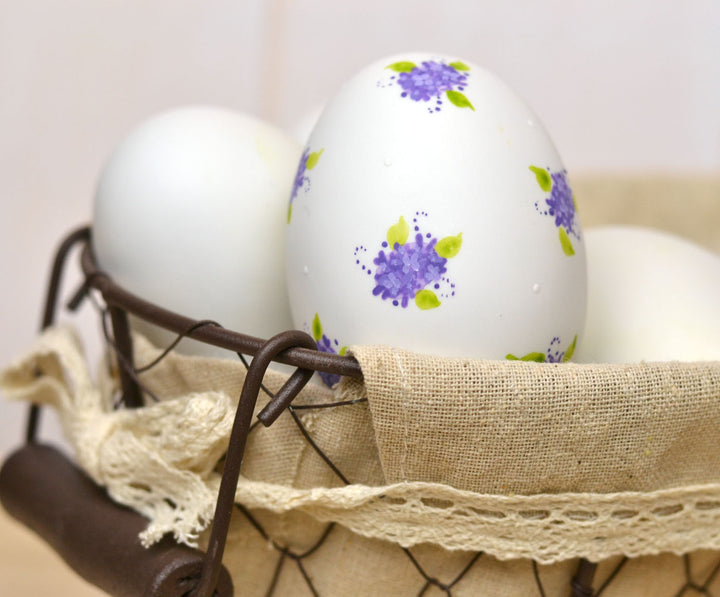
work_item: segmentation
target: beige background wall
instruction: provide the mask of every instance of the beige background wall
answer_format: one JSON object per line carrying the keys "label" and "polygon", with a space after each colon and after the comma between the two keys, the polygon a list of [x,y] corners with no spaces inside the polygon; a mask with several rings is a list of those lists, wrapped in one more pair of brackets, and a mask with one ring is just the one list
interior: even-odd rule
{"label": "beige background wall", "polygon": [[[36,329],[49,259],[58,239],[73,226],[89,220],[95,177],[112,148],[133,125],[160,109],[190,103],[215,103],[256,114],[290,131],[295,129],[354,71],[381,56],[419,48],[451,54],[493,69],[533,106],[553,136],[572,176],[616,174],[700,174],[706,178],[720,175],[720,5],[717,0],[609,0],[599,3],[564,0],[495,2],[418,0],[414,2],[311,0],[0,0],[0,280],[0,363],[5,363],[30,342]],[[19,441],[22,408],[0,403],[0,456]],[[94,321],[82,324],[96,336]]]}

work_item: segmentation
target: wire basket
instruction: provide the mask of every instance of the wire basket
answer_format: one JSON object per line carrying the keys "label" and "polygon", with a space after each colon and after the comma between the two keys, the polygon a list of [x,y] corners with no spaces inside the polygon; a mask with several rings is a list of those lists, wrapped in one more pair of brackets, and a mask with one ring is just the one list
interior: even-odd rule
{"label": "wire basket", "polygon": [[[95,291],[103,297],[102,323],[121,389],[116,409],[144,409],[148,401],[159,400],[141,377],[171,357],[173,347],[185,336],[235,352],[247,370],[224,453],[215,470],[221,477],[212,521],[202,552],[166,539],[146,550],[137,539],[148,522],[141,516],[113,502],[102,489],[56,451],[37,443],[40,406],[30,406],[26,444],[6,461],[0,479],[0,496],[8,512],[41,534],[78,573],[110,594],[120,596],[141,595],[205,597],[233,594],[233,579],[240,595],[426,595],[569,595],[576,597],[631,595],[678,596],[697,594],[720,595],[720,552],[709,549],[632,558],[620,554],[593,563],[583,556],[547,564],[530,557],[501,560],[483,550],[453,550],[423,542],[413,546],[359,535],[337,521],[302,520],[298,528],[310,531],[302,538],[290,527],[298,516],[274,514],[260,507],[249,507],[236,501],[236,491],[247,448],[262,428],[274,425],[283,413],[336,486],[353,487],[353,471],[348,471],[312,433],[305,421],[315,413],[367,407],[367,397],[348,400],[340,396],[327,401],[294,402],[316,370],[362,381],[364,372],[355,358],[319,352],[311,336],[299,331],[287,331],[267,341],[230,331],[211,321],[189,319],[130,294],[97,268],[91,250],[88,227],[71,233],[60,246],[53,268],[42,327],[53,325],[63,269],[73,246],[82,245],[83,284],[67,304],[72,311]],[[138,368],[127,313],[177,333],[177,341],[144,366]],[[274,392],[262,382],[273,360],[297,368]],[[329,584],[321,572],[330,568],[339,579]],[[229,554],[228,544],[240,546]],[[254,356],[250,364],[243,355]],[[428,505],[442,509],[442,503]]]}

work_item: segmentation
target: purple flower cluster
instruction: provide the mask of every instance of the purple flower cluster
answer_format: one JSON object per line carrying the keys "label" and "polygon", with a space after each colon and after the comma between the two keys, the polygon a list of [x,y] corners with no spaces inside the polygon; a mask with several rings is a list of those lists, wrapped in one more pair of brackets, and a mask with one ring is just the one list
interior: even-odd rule
{"label": "purple flower cluster", "polygon": [[545,362],[550,363],[562,363],[565,355],[565,350],[561,351],[556,348],[560,343],[560,337],[554,337],[551,342],[549,347],[546,353]]}
{"label": "purple flower cluster", "polygon": [[306,147],[300,159],[294,181],[290,200],[291,204],[297,194],[304,184],[309,183],[309,179],[306,175],[307,167],[307,163],[309,155],[309,149]]}
{"label": "purple flower cluster", "polygon": [[[426,243],[422,234],[418,232],[415,237],[415,242],[402,244],[395,243],[394,247],[387,254],[382,249],[374,260],[376,266],[375,277],[376,286],[373,290],[373,296],[381,295],[382,299],[392,299],[393,305],[406,308],[410,300],[414,298],[418,291],[433,283],[435,288],[438,288],[443,275],[447,270],[446,265],[447,259],[438,255],[434,248],[438,240],[427,233],[426,238],[431,239]],[[388,243],[383,241],[382,246],[387,247]]]}
{"label": "purple flower cluster", "polygon": [[551,196],[545,200],[549,208],[547,213],[555,218],[555,225],[558,227],[564,227],[568,233],[578,236],[578,234],[574,229],[576,213],[572,190],[568,184],[566,171],[551,173],[552,183]]}
{"label": "purple flower cluster", "polygon": [[[316,341],[316,344],[319,351],[331,354],[338,354],[337,348],[339,345],[338,339],[332,340],[325,334],[323,334],[321,339]],[[342,377],[338,374],[334,374],[320,371],[318,373],[323,382],[329,387],[331,388],[339,382]]]}
{"label": "purple flower cluster", "polygon": [[433,61],[423,61],[420,66],[415,66],[410,72],[400,72],[397,82],[403,89],[402,97],[408,97],[415,101],[428,101],[432,98],[439,98],[442,93],[456,89],[463,92],[468,75],[445,63]]}
{"label": "purple flower cluster", "polygon": [[505,359],[513,361],[520,361],[544,363],[564,363],[570,360],[574,354],[577,341],[577,335],[575,335],[569,346],[564,350],[560,350],[559,347],[561,341],[559,337],[553,337],[549,346],[546,352],[531,352],[523,356],[519,357],[513,354],[507,354]]}

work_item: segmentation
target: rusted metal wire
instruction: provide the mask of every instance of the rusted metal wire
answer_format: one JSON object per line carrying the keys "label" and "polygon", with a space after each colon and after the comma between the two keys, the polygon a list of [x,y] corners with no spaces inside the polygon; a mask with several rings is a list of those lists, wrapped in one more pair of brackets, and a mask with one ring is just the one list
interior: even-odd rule
{"label": "rusted metal wire", "polygon": [[[53,324],[63,268],[71,249],[84,241],[81,263],[85,278],[82,286],[71,299],[69,307],[74,310],[93,289],[100,292],[107,306],[103,314],[112,320],[112,334],[105,328],[107,345],[117,356],[124,406],[133,407],[142,405],[142,393],[155,397],[142,384],[138,375],[159,364],[184,336],[235,352],[248,369],[239,402],[223,467],[223,474],[209,543],[199,580],[186,597],[212,597],[217,584],[231,517],[234,511],[241,513],[255,530],[278,552],[278,560],[268,586],[266,597],[273,597],[286,562],[293,561],[309,590],[316,597],[333,597],[320,595],[304,563],[308,558],[321,556],[320,549],[338,527],[330,523],[309,549],[299,552],[273,538],[246,507],[233,501],[248,436],[262,425],[271,425],[283,411],[288,411],[304,438],[343,484],[351,482],[316,441],[303,423],[300,412],[315,409],[352,407],[368,399],[293,406],[292,401],[316,370],[362,379],[360,367],[352,357],[334,355],[317,351],[312,337],[298,331],[284,332],[267,341],[228,330],[212,320],[193,320],[148,302],[121,288],[105,273],[98,269],[91,250],[89,228],[81,228],[70,234],[60,246],[53,265],[42,324],[43,328]],[[133,362],[132,345],[127,324],[127,312],[178,334],[176,338],[154,361],[136,367]],[[572,597],[600,597],[615,583],[631,560],[623,557],[594,591],[597,565],[581,558],[574,575],[566,582]],[[468,562],[452,580],[445,582],[428,573],[411,550],[398,546],[416,569],[423,582],[419,595],[423,595],[433,587],[452,597],[453,589],[462,587],[464,580],[482,557],[484,552],[472,553]],[[720,561],[702,581],[693,577],[690,555],[684,557],[685,583],[679,588],[668,587],[676,597],[684,597],[689,591],[712,597],[710,586],[720,573]],[[298,367],[279,392],[273,394],[262,383],[264,373],[272,360]],[[30,443],[35,439],[39,410],[33,406],[28,421],[27,438]],[[537,562],[530,561],[539,597],[547,597]],[[268,405],[262,410],[258,421],[251,421],[260,391],[269,397]],[[250,365],[244,355],[255,355]],[[565,592],[557,597],[567,597]]]}
{"label": "rusted metal wire", "polygon": [[623,557],[611,572],[605,580],[601,585],[598,590],[593,597],[598,597],[603,594],[608,587],[618,575],[628,561],[628,557]]}
{"label": "rusted metal wire", "polygon": [[[68,255],[75,246],[82,242],[88,243],[90,236],[90,231],[88,227],[82,227],[72,232],[63,240],[56,253],[51,270],[41,324],[41,330],[48,328],[54,323],[61,283]],[[26,426],[26,444],[35,442],[39,425],[40,411],[39,405],[33,404],[29,408]]]}
{"label": "rusted metal wire", "polygon": [[[315,341],[307,334],[300,331],[287,331],[274,336],[260,347],[248,369],[246,379],[244,383],[230,437],[207,551],[207,555],[200,582],[195,590],[190,593],[188,597],[212,597],[216,585],[222,568],[222,559],[235,500],[235,494],[248,434],[263,377],[267,368],[276,356],[290,347],[303,346],[311,349],[315,347]],[[277,393],[271,403],[288,404],[302,389],[314,373],[312,369],[298,369],[289,378]]]}
{"label": "rusted metal wire", "polygon": [[697,581],[693,579],[691,562],[691,558],[689,554],[683,556],[683,562],[686,579],[686,583],[678,592],[674,597],[682,597],[690,591],[704,595],[707,597],[712,597],[709,586],[715,579],[720,571],[720,561],[716,564],[704,581]]}
{"label": "rusted metal wire", "polygon": [[[81,266],[92,287],[101,292],[108,306],[115,306],[177,334],[192,327],[197,321],[163,308],[134,295],[117,284],[99,270],[88,242],[83,250],[81,258]],[[362,372],[358,363],[353,357],[337,355],[304,348],[292,347],[274,357],[277,362],[297,367],[341,375],[362,380]],[[237,353],[255,355],[265,343],[263,339],[239,333],[222,327],[203,326],[188,332],[187,337]]]}
{"label": "rusted metal wire", "polygon": [[533,576],[537,586],[539,593],[540,597],[546,597],[545,591],[540,578],[539,570],[537,562],[533,560],[531,563],[532,564]]}
{"label": "rusted metal wire", "polygon": [[593,597],[593,590],[592,586],[597,564],[584,559],[580,559],[577,570],[571,582],[572,592],[572,597]]}

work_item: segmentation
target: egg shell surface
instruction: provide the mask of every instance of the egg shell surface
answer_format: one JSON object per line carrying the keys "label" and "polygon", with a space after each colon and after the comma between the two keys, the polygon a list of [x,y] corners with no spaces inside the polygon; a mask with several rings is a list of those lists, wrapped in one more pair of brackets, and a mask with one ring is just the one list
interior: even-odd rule
{"label": "egg shell surface", "polygon": [[[192,318],[213,320],[236,331],[264,338],[293,327],[284,276],[284,243],[286,202],[302,147],[288,135],[250,116],[219,107],[191,105],[158,114],[136,127],[112,154],[99,179],[94,203],[92,245],[100,268],[127,290],[163,307]],[[136,321],[132,324],[158,345],[168,345],[176,335]],[[180,347],[190,353],[232,357],[232,353],[184,339]]]}
{"label": "egg shell surface", "polygon": [[720,255],[707,250],[686,239],[654,229],[629,226],[609,226],[586,230],[586,245],[588,264],[588,311],[583,342],[575,355],[578,362],[623,363],[646,361],[691,361],[720,360]]}
{"label": "egg shell surface", "polygon": [[436,355],[498,359],[559,360],[570,354],[584,325],[586,280],[582,233],[567,175],[554,145],[535,114],[496,75],[456,57],[420,53],[386,57],[353,76],[327,105],[313,131],[299,163],[288,210],[287,277],[295,326],[312,332],[322,351],[337,352],[349,344],[386,344]]}

